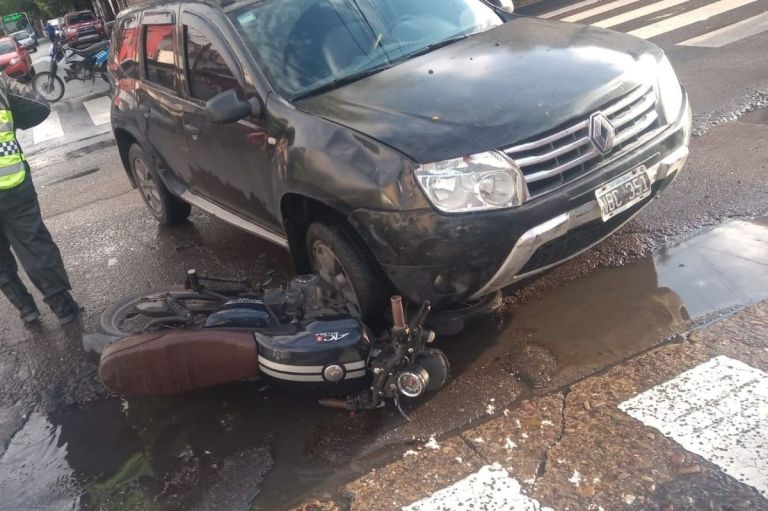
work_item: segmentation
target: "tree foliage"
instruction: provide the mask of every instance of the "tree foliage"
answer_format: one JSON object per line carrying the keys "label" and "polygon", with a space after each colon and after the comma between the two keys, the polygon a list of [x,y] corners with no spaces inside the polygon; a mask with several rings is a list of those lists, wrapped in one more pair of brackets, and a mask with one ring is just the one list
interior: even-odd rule
{"label": "tree foliage", "polygon": [[81,8],[90,8],[89,2],[80,0],[0,0],[0,15],[3,15],[18,12],[27,12],[31,17],[43,20],[60,17],[70,11]]}

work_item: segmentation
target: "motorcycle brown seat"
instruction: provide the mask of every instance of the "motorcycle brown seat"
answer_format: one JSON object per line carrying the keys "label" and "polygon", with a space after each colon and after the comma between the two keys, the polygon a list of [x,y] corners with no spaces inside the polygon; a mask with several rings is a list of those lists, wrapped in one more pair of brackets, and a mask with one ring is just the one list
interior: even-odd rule
{"label": "motorcycle brown seat", "polygon": [[94,55],[100,51],[104,49],[109,48],[110,44],[109,40],[105,40],[96,43],[90,46],[80,49],[70,48],[74,53],[82,57],[87,58]]}

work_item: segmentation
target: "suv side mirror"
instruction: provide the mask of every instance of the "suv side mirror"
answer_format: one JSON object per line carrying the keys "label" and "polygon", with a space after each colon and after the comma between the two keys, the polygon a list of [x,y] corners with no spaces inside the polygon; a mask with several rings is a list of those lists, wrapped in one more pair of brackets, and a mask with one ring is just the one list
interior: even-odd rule
{"label": "suv side mirror", "polygon": [[514,5],[513,0],[486,0],[491,4],[498,9],[505,12],[509,14],[514,14]]}
{"label": "suv side mirror", "polygon": [[211,122],[220,124],[236,122],[250,115],[252,111],[251,103],[239,98],[236,90],[232,89],[221,92],[206,102],[206,107],[208,118]]}

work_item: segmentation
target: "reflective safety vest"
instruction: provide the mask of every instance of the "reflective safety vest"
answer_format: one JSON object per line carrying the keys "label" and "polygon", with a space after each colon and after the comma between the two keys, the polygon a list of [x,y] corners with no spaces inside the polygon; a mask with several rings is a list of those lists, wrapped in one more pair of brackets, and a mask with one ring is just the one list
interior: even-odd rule
{"label": "reflective safety vest", "polygon": [[26,169],[22,152],[15,136],[12,112],[9,110],[0,110],[0,190],[9,189],[19,185],[24,181],[26,174]]}

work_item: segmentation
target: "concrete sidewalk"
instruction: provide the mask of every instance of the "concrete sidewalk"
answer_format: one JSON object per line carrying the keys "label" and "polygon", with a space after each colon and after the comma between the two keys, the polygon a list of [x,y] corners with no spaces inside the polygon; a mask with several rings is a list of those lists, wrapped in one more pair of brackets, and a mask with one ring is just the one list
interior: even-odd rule
{"label": "concrete sidewalk", "polygon": [[442,510],[465,509],[504,510],[653,510],[768,509],[768,362],[768,301],[720,321],[684,334],[608,370],[551,393],[500,411],[494,418],[472,428],[405,451],[397,460],[370,472],[340,489],[335,497],[305,503],[296,510]]}

